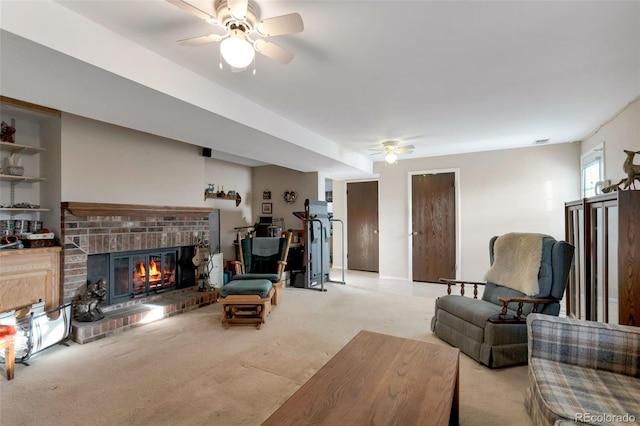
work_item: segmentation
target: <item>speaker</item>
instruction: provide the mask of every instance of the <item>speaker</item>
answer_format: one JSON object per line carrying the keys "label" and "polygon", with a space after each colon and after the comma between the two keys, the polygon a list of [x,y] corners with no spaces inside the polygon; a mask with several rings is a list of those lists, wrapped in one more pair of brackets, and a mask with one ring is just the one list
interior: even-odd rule
{"label": "speaker", "polygon": [[203,148],[202,155],[205,157],[212,157],[212,149],[210,148]]}

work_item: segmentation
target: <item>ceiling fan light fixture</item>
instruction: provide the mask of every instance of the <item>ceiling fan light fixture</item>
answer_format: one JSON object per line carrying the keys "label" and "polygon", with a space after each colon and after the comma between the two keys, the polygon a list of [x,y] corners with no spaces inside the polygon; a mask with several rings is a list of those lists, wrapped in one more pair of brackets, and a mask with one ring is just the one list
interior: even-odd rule
{"label": "ceiling fan light fixture", "polygon": [[255,50],[252,44],[248,41],[244,32],[240,30],[236,29],[231,31],[230,36],[226,38],[221,42],[220,49],[221,54],[225,61],[233,68],[242,69],[246,68],[254,60],[255,54]]}
{"label": "ceiling fan light fixture", "polygon": [[392,164],[396,162],[397,160],[397,156],[394,152],[390,151],[385,156],[385,160],[388,164]]}

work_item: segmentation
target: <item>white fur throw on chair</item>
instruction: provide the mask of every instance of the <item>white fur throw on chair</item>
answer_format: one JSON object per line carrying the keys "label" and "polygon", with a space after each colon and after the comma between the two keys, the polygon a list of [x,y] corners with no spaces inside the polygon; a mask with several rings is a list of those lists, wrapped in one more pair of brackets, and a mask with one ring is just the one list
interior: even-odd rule
{"label": "white fur throw on chair", "polygon": [[528,296],[539,294],[538,276],[542,254],[542,240],[549,235],[531,233],[507,233],[497,238],[494,244],[494,261],[491,267],[484,276],[484,280],[519,291]]}

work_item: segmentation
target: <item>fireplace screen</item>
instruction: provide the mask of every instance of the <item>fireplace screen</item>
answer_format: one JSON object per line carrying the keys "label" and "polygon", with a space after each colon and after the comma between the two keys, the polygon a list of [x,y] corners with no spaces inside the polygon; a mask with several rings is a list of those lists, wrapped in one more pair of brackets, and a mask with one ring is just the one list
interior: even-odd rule
{"label": "fireplace screen", "polygon": [[122,298],[128,298],[161,292],[176,285],[178,249],[170,249],[161,251],[155,250],[143,252],[112,254],[112,265],[113,277],[111,289],[111,299],[112,303]]}

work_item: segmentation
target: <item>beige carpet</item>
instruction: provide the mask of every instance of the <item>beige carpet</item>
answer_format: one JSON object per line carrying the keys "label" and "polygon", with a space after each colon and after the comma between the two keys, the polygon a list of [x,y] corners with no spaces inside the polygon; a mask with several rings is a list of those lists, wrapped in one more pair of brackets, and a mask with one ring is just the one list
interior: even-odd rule
{"label": "beige carpet", "polygon": [[[30,360],[30,366],[16,365],[15,380],[0,379],[0,425],[259,425],[361,329],[442,344],[429,330],[435,294],[444,294],[446,288],[433,284],[409,283],[379,280],[375,274],[354,274],[347,276],[347,285],[329,284],[327,292],[290,288],[284,289],[283,302],[276,307],[261,330],[250,327],[221,328],[220,305],[216,304],[131,330],[85,345],[56,346],[38,354]],[[523,405],[524,391],[528,382],[526,366],[491,371],[462,354],[460,370],[460,423],[464,425],[531,424]]]}

